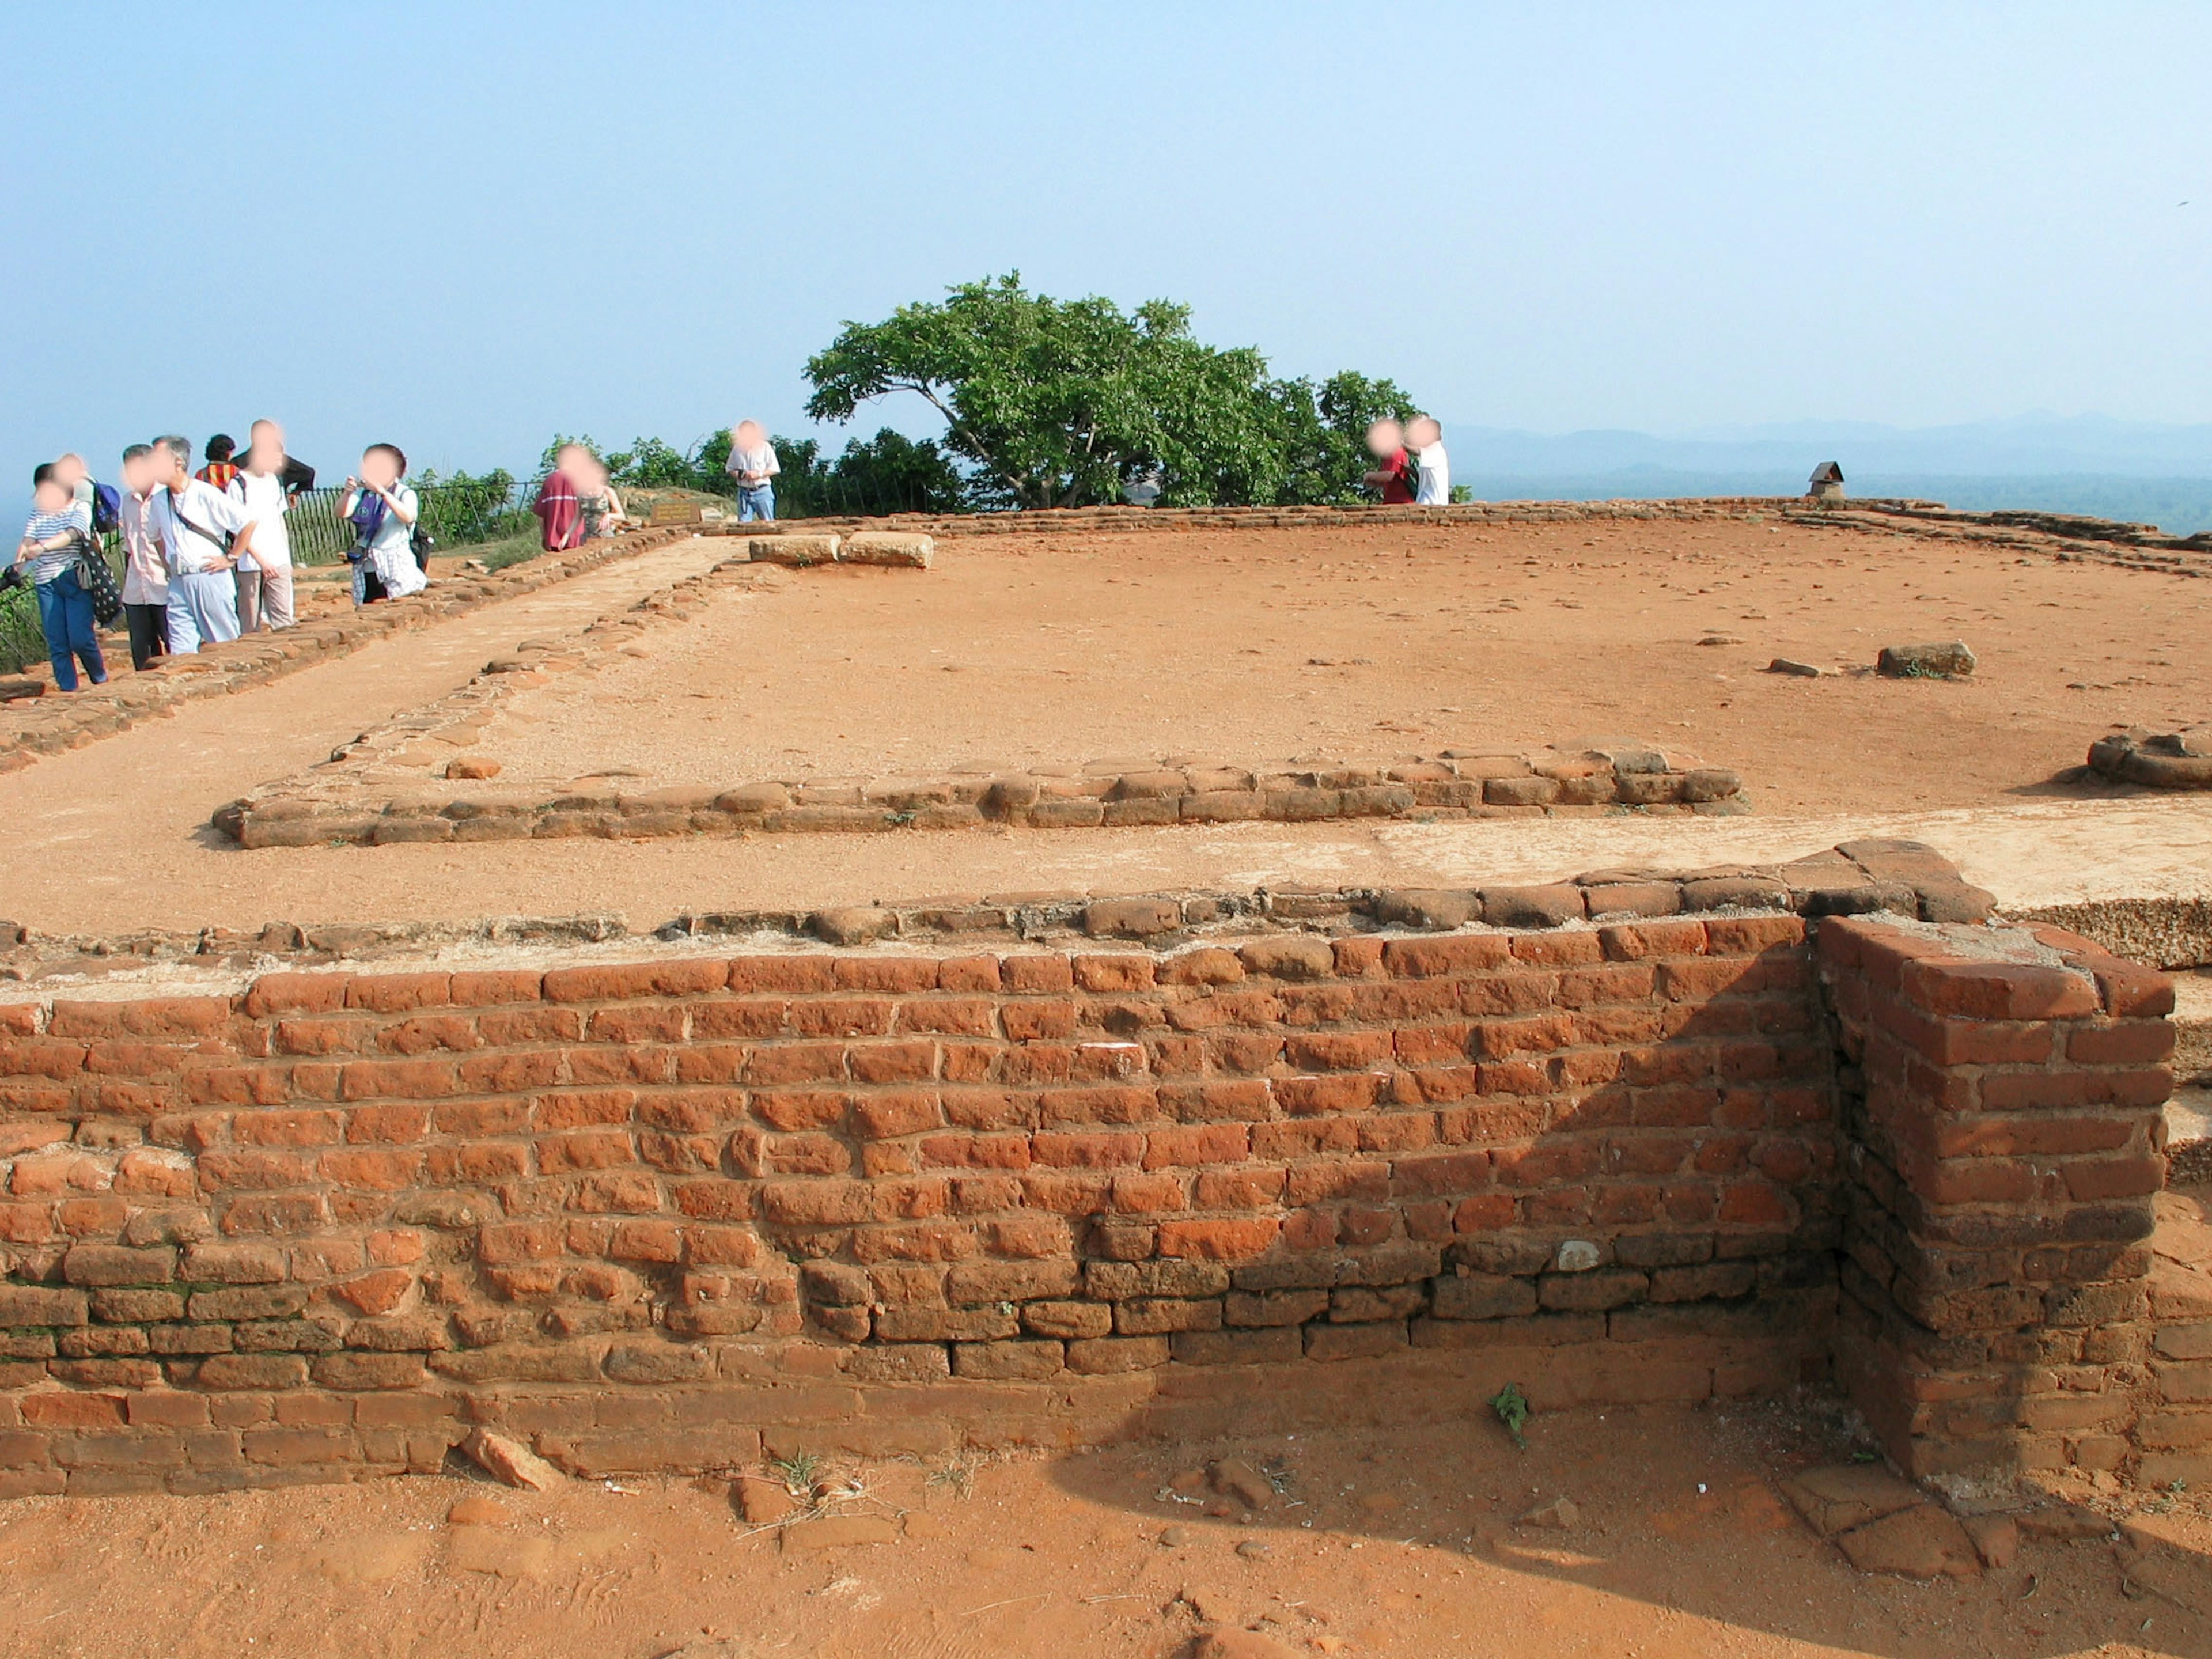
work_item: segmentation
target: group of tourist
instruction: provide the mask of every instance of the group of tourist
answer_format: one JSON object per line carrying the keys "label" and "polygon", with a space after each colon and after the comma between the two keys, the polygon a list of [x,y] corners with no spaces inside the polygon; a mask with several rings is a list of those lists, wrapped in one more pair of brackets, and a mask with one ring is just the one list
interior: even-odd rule
{"label": "group of tourist", "polygon": [[[195,473],[188,440],[169,434],[123,451],[120,489],[94,483],[81,455],[68,454],[34,470],[33,512],[0,586],[32,582],[58,689],[76,690],[80,667],[94,685],[108,678],[97,629],[121,614],[137,670],[159,657],[294,624],[295,611],[286,515],[300,495],[313,487],[315,471],[286,453],[283,432],[272,420],[255,421],[242,455],[226,434],[210,438]],[[428,538],[420,531],[418,495],[405,482],[407,459],[395,445],[378,443],[363,453],[359,474],[347,477],[337,512],[356,537],[349,554],[356,605],[405,597],[428,586]],[[629,521],[607,466],[586,445],[562,445],[532,504],[545,550],[563,550],[617,532]],[[1419,415],[1407,422],[1377,420],[1365,435],[1377,467],[1364,476],[1386,504],[1445,504],[1450,501],[1449,465],[1437,420]],[[736,487],[739,522],[773,521],[778,457],[762,425],[747,418],[733,427],[726,469]],[[118,591],[102,556],[102,537],[120,534],[124,578]]]}
{"label": "group of tourist", "polygon": [[[568,550],[598,537],[613,537],[629,520],[605,463],[586,445],[572,442],[559,447],[551,468],[540,483],[532,510],[539,520],[541,545],[547,551]],[[736,486],[739,522],[773,521],[775,515],[774,478],[781,470],[775,450],[760,423],[746,418],[734,425],[726,469]]]}
{"label": "group of tourist", "polygon": [[[290,627],[295,621],[292,560],[285,518],[301,494],[314,487],[315,470],[287,454],[282,429],[271,420],[257,420],[242,455],[226,434],[210,438],[196,472],[189,440],[172,434],[127,447],[120,457],[120,488],[95,483],[81,455],[71,453],[38,466],[33,473],[33,511],[0,586],[32,583],[58,690],[74,692],[82,677],[99,685],[109,678],[98,629],[120,617],[126,627],[134,668],[143,672],[161,655],[196,653],[202,645]],[[349,557],[356,605],[418,592],[427,585],[427,542],[418,532],[418,498],[405,483],[406,458],[395,446],[378,443],[364,453],[359,476],[348,477],[337,511],[356,533]],[[105,537],[120,538],[123,578],[118,588],[106,562]]]}
{"label": "group of tourist", "polygon": [[1379,490],[1383,504],[1448,505],[1451,499],[1449,466],[1438,421],[1422,414],[1402,424],[1393,418],[1379,420],[1369,426],[1365,444],[1378,466],[1363,476],[1364,483]]}
{"label": "group of tourist", "polygon": [[616,536],[629,520],[606,465],[585,444],[570,442],[558,447],[553,465],[541,483],[532,510],[540,521],[541,545],[547,551],[570,550],[594,538]]}

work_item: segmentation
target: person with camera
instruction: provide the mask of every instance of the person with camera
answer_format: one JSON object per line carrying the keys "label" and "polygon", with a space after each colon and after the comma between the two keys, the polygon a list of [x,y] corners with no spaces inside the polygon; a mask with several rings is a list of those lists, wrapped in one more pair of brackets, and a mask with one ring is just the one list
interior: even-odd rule
{"label": "person with camera", "polygon": [[222,490],[190,473],[191,450],[188,439],[170,434],[155,440],[152,447],[153,496],[147,517],[154,534],[162,545],[168,580],[168,648],[173,654],[197,654],[203,642],[217,643],[238,639],[240,631],[234,568],[240,556],[252,551],[256,526],[246,509]]}
{"label": "person with camera", "polygon": [[77,559],[92,543],[89,515],[55,464],[46,462],[34,470],[33,508],[9,569],[33,582],[56,684],[61,692],[78,690],[77,662],[81,660],[92,684],[104,684],[109,677],[98,639],[93,599],[77,574]]}
{"label": "person with camera", "polygon": [[395,445],[372,444],[362,456],[359,475],[347,477],[339,507],[340,515],[354,523],[357,543],[348,556],[354,566],[354,591],[356,605],[412,595],[428,586],[427,574],[415,549],[420,507],[416,492],[405,484],[406,458]]}

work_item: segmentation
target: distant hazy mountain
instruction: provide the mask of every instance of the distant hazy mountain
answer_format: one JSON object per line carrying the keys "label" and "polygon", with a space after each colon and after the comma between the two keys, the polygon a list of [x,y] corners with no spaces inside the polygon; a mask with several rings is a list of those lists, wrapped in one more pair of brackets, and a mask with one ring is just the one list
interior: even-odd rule
{"label": "distant hazy mountain", "polygon": [[1911,429],[1869,423],[1814,421],[1707,429],[1675,438],[1623,430],[1590,430],[1557,435],[1459,425],[1447,428],[1455,482],[1469,484],[1479,499],[1600,499],[1741,494],[1800,495],[1818,462],[1838,461],[1851,495],[1917,496],[1965,508],[2031,507],[2154,524],[2173,534],[2212,528],[2212,425],[2160,425],[2092,416],[2031,416],[1963,425]]}
{"label": "distant hazy mountain", "polygon": [[1855,472],[1970,477],[2019,475],[2107,474],[2212,479],[2212,426],[2130,422],[2098,416],[2031,416],[1934,428],[1905,428],[1869,423],[1814,421],[1706,429],[1674,438],[1624,430],[1589,430],[1553,436],[1514,429],[1456,427],[1449,433],[1456,471],[1559,476],[1645,467],[1696,473],[1794,473],[1799,483],[1820,460],[1837,459],[1850,481]]}

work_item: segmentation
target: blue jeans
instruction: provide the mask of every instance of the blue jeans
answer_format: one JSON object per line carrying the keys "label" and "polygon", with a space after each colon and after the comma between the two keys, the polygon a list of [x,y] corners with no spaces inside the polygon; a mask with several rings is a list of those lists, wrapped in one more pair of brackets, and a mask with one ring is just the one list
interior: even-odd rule
{"label": "blue jeans", "polygon": [[740,488],[738,493],[740,523],[755,520],[773,521],[775,518],[775,496],[772,484],[764,484],[753,488]]}
{"label": "blue jeans", "polygon": [[93,684],[105,684],[108,674],[98,638],[93,602],[73,568],[66,568],[52,580],[37,586],[35,592],[57,687],[64,693],[76,690],[79,684],[75,659],[81,659]]}

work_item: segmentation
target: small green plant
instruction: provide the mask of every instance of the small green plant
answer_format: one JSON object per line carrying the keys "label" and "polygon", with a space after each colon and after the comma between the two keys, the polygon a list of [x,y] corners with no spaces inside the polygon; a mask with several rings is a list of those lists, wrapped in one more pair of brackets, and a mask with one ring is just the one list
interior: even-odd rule
{"label": "small green plant", "polygon": [[800,1452],[788,1458],[769,1460],[765,1466],[769,1473],[783,1482],[787,1492],[796,1498],[809,1498],[822,1472],[821,1459],[811,1452]]}
{"label": "small green plant", "polygon": [[1518,1383],[1509,1382],[1488,1402],[1512,1439],[1516,1447],[1525,1450],[1527,1444],[1523,1431],[1530,1409],[1528,1401]]}
{"label": "small green plant", "polygon": [[975,1477],[984,1460],[975,1453],[964,1451],[950,1455],[929,1469],[925,1478],[926,1486],[933,1489],[947,1491],[963,1501],[972,1495]]}

